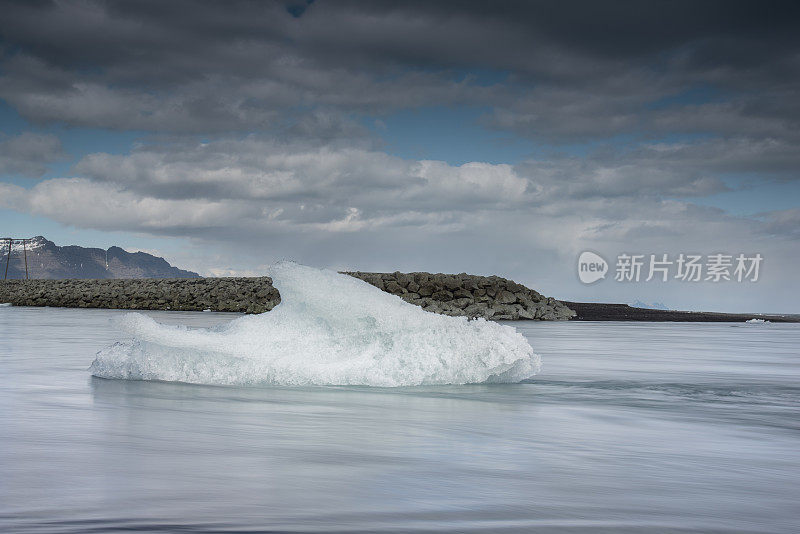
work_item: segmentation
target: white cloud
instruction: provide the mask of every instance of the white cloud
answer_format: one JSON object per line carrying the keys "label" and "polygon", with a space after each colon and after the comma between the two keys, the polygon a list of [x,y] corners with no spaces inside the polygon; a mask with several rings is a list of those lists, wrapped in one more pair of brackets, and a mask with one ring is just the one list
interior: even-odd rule
{"label": "white cloud", "polygon": [[692,173],[670,168],[670,156],[698,147],[658,145],[620,154],[603,152],[583,159],[567,157],[525,162],[516,166],[475,162],[454,166],[444,162],[407,160],[367,149],[279,143],[251,138],[139,149],[127,155],[94,154],[75,167],[83,177],[46,180],[28,189],[9,184],[0,184],[0,205],[77,227],[192,239],[198,246],[180,256],[182,265],[209,274],[242,272],[259,273],[264,264],[282,257],[340,269],[460,271],[505,275],[567,299],[664,299],[647,293],[655,286],[623,287],[604,284],[589,294],[577,282],[571,267],[578,253],[588,248],[612,256],[624,251],[644,253],[715,252],[762,252],[771,271],[757,287],[705,285],[670,287],[671,304],[718,309],[717,302],[736,307],[731,291],[740,293],[738,303],[778,301],[788,307],[786,288],[797,282],[781,268],[797,261],[796,210],[735,218],[718,209],[694,205],[686,198],[717,190],[712,171],[725,152],[715,148],[705,173]]}
{"label": "white cloud", "polygon": [[75,171],[97,183],[108,184],[146,196],[168,199],[212,199],[258,203],[273,222],[289,221],[295,223],[337,223],[332,227],[341,228],[384,223],[403,213],[417,212],[464,211],[505,203],[519,204],[529,196],[530,182],[517,174],[515,168],[506,164],[469,163],[457,166],[438,161],[413,161],[366,149],[319,147],[302,144],[285,144],[250,138],[201,144],[185,144],[152,149],[142,149],[125,156],[102,154],[89,155],[76,165]]}
{"label": "white cloud", "polygon": [[184,231],[224,225],[236,225],[244,215],[243,211],[257,212],[255,205],[244,206],[240,203],[203,200],[173,200],[142,196],[114,185],[98,183],[82,178],[61,178],[42,181],[29,190],[18,188],[9,191],[8,201],[4,201],[4,207],[45,216],[72,226],[108,230],[131,230],[149,232],[157,234]]}

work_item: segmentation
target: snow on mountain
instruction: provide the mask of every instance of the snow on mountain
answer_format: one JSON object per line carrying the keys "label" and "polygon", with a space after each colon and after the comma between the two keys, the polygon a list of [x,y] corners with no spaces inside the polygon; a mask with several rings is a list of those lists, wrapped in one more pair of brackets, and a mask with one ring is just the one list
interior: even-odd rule
{"label": "snow on mountain", "polygon": [[630,306],[638,308],[650,309],[663,310],[670,310],[667,306],[660,302],[653,302],[652,304],[648,304],[640,300],[636,300],[629,304]]}
{"label": "snow on mountain", "polygon": [[[37,236],[24,243],[14,243],[11,248],[10,260],[8,264],[8,279],[25,278],[25,261],[27,256],[28,274],[30,278],[59,279],[64,278],[85,279],[130,278],[191,278],[200,277],[197,273],[173,267],[165,259],[143,252],[128,252],[119,247],[113,246],[107,249],[89,248],[78,246],[59,246],[42,236]],[[5,274],[8,257],[8,241],[0,241],[0,274]]]}

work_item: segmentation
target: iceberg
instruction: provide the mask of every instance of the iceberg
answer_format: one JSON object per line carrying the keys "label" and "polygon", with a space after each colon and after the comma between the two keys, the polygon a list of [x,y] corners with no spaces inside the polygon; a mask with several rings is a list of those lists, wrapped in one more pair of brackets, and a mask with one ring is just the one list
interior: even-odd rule
{"label": "iceberg", "polygon": [[542,364],[527,340],[512,327],[484,320],[433,314],[350,276],[288,262],[280,262],[270,267],[269,273],[281,296],[281,303],[269,312],[238,318],[218,328],[196,329],[161,324],[140,313],[126,313],[117,324],[134,337],[131,341],[117,343],[99,352],[90,368],[92,375],[108,379],[153,380],[222,385],[356,385],[384,387],[503,382],[518,382],[537,373]]}

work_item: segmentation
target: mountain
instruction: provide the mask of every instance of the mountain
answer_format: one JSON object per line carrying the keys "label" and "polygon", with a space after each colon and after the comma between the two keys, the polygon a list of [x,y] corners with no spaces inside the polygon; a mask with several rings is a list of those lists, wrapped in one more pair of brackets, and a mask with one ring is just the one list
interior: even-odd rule
{"label": "mountain", "polygon": [[[50,279],[166,278],[198,278],[199,274],[171,266],[167,261],[162,258],[143,252],[130,253],[119,247],[113,246],[106,250],[98,248],[86,248],[78,246],[58,246],[40,235],[26,242],[27,261],[29,278]],[[25,257],[22,243],[16,243],[12,245],[8,274],[9,279],[25,278]],[[8,251],[8,241],[0,241],[0,276],[5,274]]]}
{"label": "mountain", "polygon": [[640,300],[637,300],[630,304],[632,307],[648,309],[659,310],[670,310],[662,303],[658,302],[654,302],[650,305],[645,303]]}

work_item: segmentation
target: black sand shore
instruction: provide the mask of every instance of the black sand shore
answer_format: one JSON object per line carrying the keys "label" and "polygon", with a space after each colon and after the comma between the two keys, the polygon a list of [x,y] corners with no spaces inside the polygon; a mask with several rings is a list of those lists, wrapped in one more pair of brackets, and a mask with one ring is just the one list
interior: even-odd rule
{"label": "black sand shore", "polygon": [[577,316],[572,320],[585,321],[632,321],[655,322],[743,322],[755,318],[766,320],[771,322],[792,323],[800,322],[800,315],[752,314],[735,314],[731,313],[660,310],[632,307],[625,304],[601,303],[583,303],[562,301],[571,309],[577,312]]}

